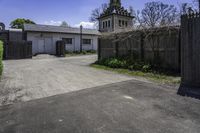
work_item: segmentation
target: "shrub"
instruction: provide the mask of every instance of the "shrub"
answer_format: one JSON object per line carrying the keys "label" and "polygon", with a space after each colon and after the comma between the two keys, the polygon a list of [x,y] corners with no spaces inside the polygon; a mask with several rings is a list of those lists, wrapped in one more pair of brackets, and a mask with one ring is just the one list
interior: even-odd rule
{"label": "shrub", "polygon": [[87,51],[82,51],[82,53],[80,54],[86,55],[87,53]]}
{"label": "shrub", "polygon": [[74,52],[69,51],[65,51],[65,54],[72,54]]}
{"label": "shrub", "polygon": [[3,65],[2,61],[3,57],[3,42],[0,41],[0,77],[1,77],[3,69]]}
{"label": "shrub", "polygon": [[142,71],[145,72],[150,72],[152,68],[151,69],[151,65],[147,64],[149,65],[145,65],[142,67]]}
{"label": "shrub", "polygon": [[151,65],[144,62],[143,62],[129,58],[130,57],[122,57],[118,58],[110,58],[101,60],[95,63],[98,63],[96,64],[107,66],[113,68],[121,68],[125,69],[134,70],[146,72],[150,72],[152,70],[152,66]]}
{"label": "shrub", "polygon": [[108,60],[107,64],[106,62],[107,66],[108,66],[112,68],[121,68],[124,64],[125,63],[117,59],[113,58],[113,59]]}
{"label": "shrub", "polygon": [[96,53],[96,50],[88,50],[85,52],[90,53]]}

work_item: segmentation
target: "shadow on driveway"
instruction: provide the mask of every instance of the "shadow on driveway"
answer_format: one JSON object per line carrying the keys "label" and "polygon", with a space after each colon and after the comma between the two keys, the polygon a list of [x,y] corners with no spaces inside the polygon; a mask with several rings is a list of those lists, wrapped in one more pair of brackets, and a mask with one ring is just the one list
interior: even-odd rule
{"label": "shadow on driveway", "polygon": [[183,97],[176,95],[177,90],[142,82],[132,80],[83,90],[41,99],[17,104],[0,107],[0,132],[5,133],[148,133],[199,133],[200,129],[200,102],[199,100]]}

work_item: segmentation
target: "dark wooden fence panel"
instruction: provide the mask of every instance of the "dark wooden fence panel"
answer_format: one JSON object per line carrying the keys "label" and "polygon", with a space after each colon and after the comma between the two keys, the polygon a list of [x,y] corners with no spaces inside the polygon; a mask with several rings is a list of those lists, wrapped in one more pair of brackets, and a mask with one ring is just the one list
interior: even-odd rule
{"label": "dark wooden fence panel", "polygon": [[32,58],[32,42],[28,41],[15,41],[17,42],[11,41],[13,42],[8,42],[4,44],[4,59],[21,59]]}
{"label": "dark wooden fence panel", "polygon": [[150,31],[147,30],[146,32],[142,31],[133,31],[131,32],[108,35],[108,36],[100,38],[99,45],[100,51],[99,55],[99,59],[103,59],[105,58],[121,56],[131,54],[137,58],[146,61],[150,62],[154,62],[157,61],[161,68],[173,70],[179,72],[181,67],[180,63],[181,59],[180,54],[180,27],[169,27],[157,28]]}
{"label": "dark wooden fence panel", "polygon": [[61,57],[65,56],[65,42],[63,41],[57,41],[56,44],[56,55]]}
{"label": "dark wooden fence panel", "polygon": [[182,82],[178,92],[178,94],[185,96],[188,96],[198,98],[200,99],[200,14],[198,13],[194,13],[190,14],[182,15],[181,20],[181,46],[182,44],[181,52],[181,56],[182,60],[181,65],[181,72]]}
{"label": "dark wooden fence panel", "polygon": [[182,28],[181,26],[182,38],[182,77],[182,83],[186,85],[189,85],[196,86],[200,87],[200,18],[199,13],[194,13],[196,14],[183,15],[182,18]]}
{"label": "dark wooden fence panel", "polygon": [[0,31],[0,40],[4,41],[2,42],[7,42],[9,39],[9,31]]}

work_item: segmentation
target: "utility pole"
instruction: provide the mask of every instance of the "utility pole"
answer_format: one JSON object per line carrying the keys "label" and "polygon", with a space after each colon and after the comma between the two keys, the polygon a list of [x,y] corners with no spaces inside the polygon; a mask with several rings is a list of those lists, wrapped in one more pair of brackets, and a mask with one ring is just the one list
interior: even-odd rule
{"label": "utility pole", "polygon": [[82,39],[83,27],[81,24],[80,29],[80,52],[82,52],[82,43],[83,43]]}

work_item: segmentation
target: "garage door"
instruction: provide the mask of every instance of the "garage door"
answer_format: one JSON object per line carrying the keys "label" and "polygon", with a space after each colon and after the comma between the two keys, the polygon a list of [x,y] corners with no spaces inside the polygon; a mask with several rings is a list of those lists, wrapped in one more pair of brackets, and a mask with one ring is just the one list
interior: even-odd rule
{"label": "garage door", "polygon": [[38,42],[38,49],[37,53],[45,53],[45,40],[43,39],[39,39]]}
{"label": "garage door", "polygon": [[45,38],[39,38],[38,41],[37,46],[38,44],[37,50],[33,50],[35,51],[34,54],[44,54],[42,53],[49,54],[55,54],[55,45],[53,43],[53,39],[51,37],[47,37]]}
{"label": "garage door", "polygon": [[52,38],[47,38],[43,39],[45,40],[45,53],[50,54],[55,54],[55,48],[53,44]]}

